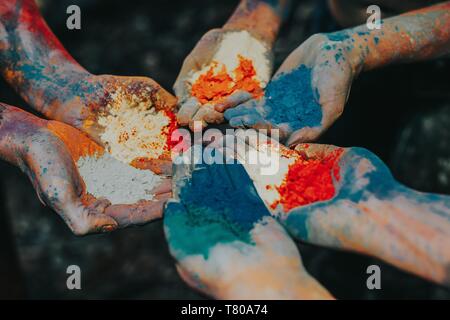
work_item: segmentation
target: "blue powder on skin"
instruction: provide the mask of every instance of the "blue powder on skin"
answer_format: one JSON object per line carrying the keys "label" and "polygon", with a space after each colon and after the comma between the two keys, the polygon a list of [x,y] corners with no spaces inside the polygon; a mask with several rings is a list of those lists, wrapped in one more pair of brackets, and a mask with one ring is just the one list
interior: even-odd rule
{"label": "blue powder on skin", "polygon": [[[311,68],[302,65],[291,72],[282,74],[269,84],[266,89],[265,94],[266,99],[271,111],[268,116],[269,120],[276,124],[285,123],[289,123],[294,124],[293,130],[304,127],[315,127],[321,125],[322,117],[322,109],[315,97],[311,82]],[[319,95],[316,90],[317,98]]]}
{"label": "blue powder on skin", "polygon": [[262,201],[258,196],[251,180],[241,164],[214,164],[209,166],[205,165],[196,168],[191,179],[187,179],[179,192],[181,203],[173,202],[168,204],[164,214],[164,221],[170,245],[178,259],[191,255],[201,254],[207,260],[210,248],[220,244],[224,244],[239,241],[249,244],[253,244],[250,233],[256,223],[270,214]]}
{"label": "blue powder on skin", "polygon": [[342,31],[338,32],[330,33],[326,34],[327,38],[332,41],[342,41],[346,40],[350,38],[350,35],[346,32],[348,31]]}

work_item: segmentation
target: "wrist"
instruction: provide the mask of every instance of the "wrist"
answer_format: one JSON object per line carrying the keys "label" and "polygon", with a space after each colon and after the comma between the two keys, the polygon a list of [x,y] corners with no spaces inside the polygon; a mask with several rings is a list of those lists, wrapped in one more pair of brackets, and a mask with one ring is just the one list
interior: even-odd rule
{"label": "wrist", "polygon": [[22,167],[24,162],[23,159],[29,145],[30,139],[32,140],[35,136],[36,132],[45,126],[45,120],[36,117],[31,114],[20,109],[6,104],[0,103],[0,116],[2,120],[0,123],[0,158],[14,165]]}
{"label": "wrist", "polygon": [[338,42],[340,49],[346,54],[349,63],[352,69],[353,78],[357,78],[361,72],[361,71],[365,69],[365,64],[368,53],[368,50],[365,50],[366,46],[366,43],[361,43],[359,38],[354,36],[353,30],[345,31],[341,31],[325,34],[325,35],[330,43],[334,45]]}
{"label": "wrist", "polygon": [[243,30],[247,31],[256,38],[264,42],[270,48],[274,47],[273,46],[280,28],[282,20],[279,13],[268,3],[264,1],[260,1],[254,6],[248,6],[243,0],[237,9],[223,27],[224,30]]}

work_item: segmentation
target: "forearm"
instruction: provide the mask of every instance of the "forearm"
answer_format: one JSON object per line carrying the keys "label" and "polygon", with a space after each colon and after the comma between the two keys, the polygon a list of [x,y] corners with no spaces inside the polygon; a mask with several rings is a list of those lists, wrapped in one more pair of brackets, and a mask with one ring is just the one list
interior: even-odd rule
{"label": "forearm", "polygon": [[369,30],[366,25],[333,33],[327,35],[330,40],[339,41],[344,41],[346,49],[353,57],[356,70],[368,70],[394,63],[398,63],[420,61],[440,57],[450,53],[450,2],[444,3],[414,11],[398,16],[383,20],[380,29]]}
{"label": "forearm", "polygon": [[45,120],[36,117],[20,109],[6,104],[0,103],[0,158],[14,165],[19,166],[23,166],[22,157],[25,151],[27,139],[31,138],[39,127],[45,126]]}
{"label": "forearm", "polygon": [[364,202],[360,202],[358,206],[363,217],[357,218],[352,222],[356,223],[358,219],[362,219],[354,229],[360,233],[351,244],[354,250],[373,255],[402,269],[411,272],[438,283],[450,285],[450,197],[430,194],[420,193],[400,186],[395,196],[388,200],[377,197],[370,197]]}
{"label": "forearm", "polygon": [[224,26],[224,29],[233,30],[239,29],[240,30],[244,29],[259,37],[267,43],[272,46],[275,41],[283,20],[287,14],[289,7],[289,0],[278,0],[274,1],[262,0],[242,0],[233,14]]}
{"label": "forearm", "polygon": [[0,4],[0,69],[7,82],[13,86],[31,106],[42,112],[47,113],[43,106],[50,106],[66,94],[68,90],[74,90],[80,81],[88,76],[88,72],[77,63],[64,48],[45,22],[33,0],[3,0]]}

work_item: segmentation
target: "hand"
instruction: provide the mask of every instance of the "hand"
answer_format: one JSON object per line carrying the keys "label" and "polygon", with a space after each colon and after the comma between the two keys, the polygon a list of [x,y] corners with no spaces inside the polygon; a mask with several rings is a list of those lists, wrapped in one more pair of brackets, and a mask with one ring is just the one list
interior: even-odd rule
{"label": "hand", "polygon": [[115,157],[123,162],[146,167],[155,166],[154,162],[170,158],[169,147],[169,137],[176,124],[175,116],[176,98],[163,89],[152,79],[143,77],[123,77],[107,75],[96,76],[91,74],[75,61],[52,32],[42,17],[34,0],[7,0],[0,5],[0,70],[7,82],[11,84],[31,106],[50,119],[64,122],[86,133]]}
{"label": "hand", "polygon": [[254,99],[225,112],[225,117],[233,127],[249,127],[257,129],[279,129],[281,139],[291,145],[301,142],[314,140],[330,126],[343,112],[353,79],[359,73],[358,62],[353,56],[353,52],[342,42],[329,40],[325,35],[316,35],[311,37],[295,50],[284,62],[268,85],[263,98]]}
{"label": "hand", "polygon": [[[294,237],[313,244],[354,251],[378,257],[400,268],[441,284],[449,285],[450,239],[450,197],[417,192],[406,187],[395,181],[389,170],[382,161],[369,151],[361,148],[341,148],[328,145],[300,144],[293,151],[272,140],[257,138],[255,131],[238,132],[237,157],[246,169],[253,182],[258,193],[274,217],[280,221]],[[257,154],[258,163],[249,164],[248,158],[251,153]]]}
{"label": "hand", "polygon": [[[101,172],[101,167],[95,167],[89,172],[82,174],[80,167],[80,158],[93,163],[98,156],[105,155],[103,148],[77,130],[65,124],[54,121],[47,121],[36,117],[17,108],[0,104],[1,111],[0,134],[0,157],[18,166],[27,174],[33,185],[41,202],[55,210],[63,219],[71,230],[77,235],[99,232],[106,232],[132,225],[142,224],[161,217],[163,207],[165,202],[171,195],[171,180],[161,176],[157,180],[156,186],[150,190],[154,199],[148,200],[149,196],[142,200],[124,203],[118,203],[113,197],[117,197],[117,193],[109,191],[113,196],[90,195],[86,177],[93,184],[95,180],[102,181]],[[126,177],[122,177],[120,181],[114,181],[114,172],[106,179],[106,183],[121,185],[127,184]],[[127,165],[120,162],[118,167],[122,170],[129,170]],[[101,192],[102,186],[95,186],[94,191]],[[118,161],[112,158],[103,157],[104,161]],[[124,193],[128,191],[116,190]]]}
{"label": "hand", "polygon": [[176,127],[176,123],[173,111],[177,100],[151,79],[142,77],[123,77],[107,75],[102,76],[90,76],[79,81],[74,86],[69,86],[67,94],[60,94],[60,100],[54,104],[54,109],[47,108],[50,118],[60,120],[73,126],[88,134],[94,140],[109,151],[116,158],[126,163],[140,164],[147,168],[149,164],[170,159],[170,152],[169,147],[171,134]]}
{"label": "hand", "polygon": [[244,30],[213,29],[204,35],[193,50],[186,58],[174,86],[174,90],[181,105],[177,118],[180,125],[188,125],[194,130],[194,121],[201,121],[203,127],[210,123],[223,123],[223,111],[227,108],[233,107],[254,97],[262,96],[262,90],[270,79],[272,68],[272,54],[271,50],[272,44]]}
{"label": "hand", "polygon": [[178,261],[177,269],[184,280],[194,287],[213,297],[221,299],[331,299],[331,295],[314,279],[307,273],[302,264],[300,256],[294,243],[282,227],[273,219],[256,193],[247,174],[242,166],[237,164],[213,164],[211,165],[198,165],[193,168],[188,165],[179,165],[175,166],[174,185],[175,200],[169,201],[164,212],[164,226],[171,253]]}

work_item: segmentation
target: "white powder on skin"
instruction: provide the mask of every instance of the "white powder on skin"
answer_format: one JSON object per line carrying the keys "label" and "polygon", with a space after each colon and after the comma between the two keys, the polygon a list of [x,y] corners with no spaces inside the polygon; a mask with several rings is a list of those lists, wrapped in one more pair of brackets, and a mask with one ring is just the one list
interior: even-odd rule
{"label": "white powder on skin", "polygon": [[156,159],[164,153],[167,141],[167,137],[163,132],[170,123],[170,118],[166,115],[164,111],[156,111],[150,102],[142,102],[135,96],[128,97],[119,90],[112,97],[113,104],[108,105],[109,114],[98,117],[98,123],[104,127],[104,131],[100,137],[106,147],[106,150],[117,159],[128,164],[137,158],[147,158]]}
{"label": "white powder on skin", "polygon": [[161,182],[162,178],[149,170],[141,170],[117,160],[107,153],[100,156],[94,155],[90,156],[80,157],[77,163],[78,170],[86,185],[87,192],[97,198],[103,197],[108,199],[113,204],[133,204],[141,200],[153,200],[152,190]]}
{"label": "white powder on skin", "polygon": [[[240,31],[236,32],[230,32],[225,34],[217,51],[211,61],[219,62],[215,69],[216,72],[220,71],[224,64],[230,76],[234,79],[233,71],[239,66],[239,55],[252,61],[256,72],[255,79],[259,81],[260,85],[264,88],[267,84],[269,80],[271,69],[266,54],[268,50],[264,44],[255,38],[247,31]],[[201,75],[206,73],[210,69],[211,65],[206,65],[201,70],[194,73],[193,74],[190,79],[192,85]]]}

